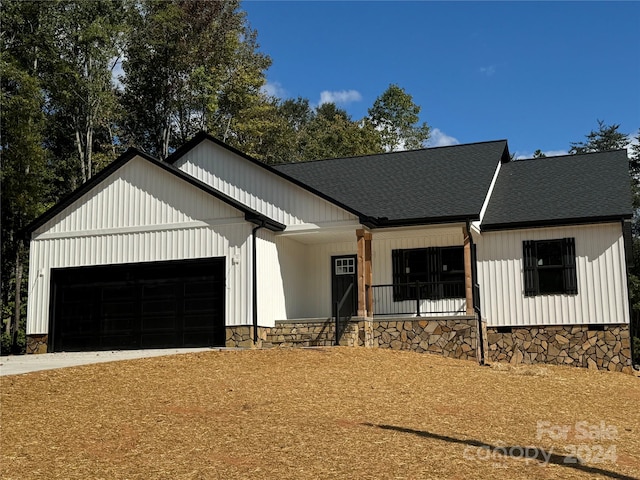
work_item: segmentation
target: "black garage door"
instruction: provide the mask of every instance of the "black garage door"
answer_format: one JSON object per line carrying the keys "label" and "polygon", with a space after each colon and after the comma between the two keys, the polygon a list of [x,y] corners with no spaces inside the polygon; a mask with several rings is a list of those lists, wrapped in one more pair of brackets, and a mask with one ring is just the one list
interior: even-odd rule
{"label": "black garage door", "polygon": [[142,263],[57,269],[52,269],[50,332],[50,351],[69,351],[210,346],[222,346],[225,342],[224,300],[225,286],[225,258],[213,258],[179,261]]}

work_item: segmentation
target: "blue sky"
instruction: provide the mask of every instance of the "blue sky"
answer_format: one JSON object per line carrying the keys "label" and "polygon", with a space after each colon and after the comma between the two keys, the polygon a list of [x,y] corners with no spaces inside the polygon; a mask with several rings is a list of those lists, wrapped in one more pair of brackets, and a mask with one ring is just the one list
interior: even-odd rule
{"label": "blue sky", "polygon": [[393,82],[404,88],[422,108],[420,117],[434,129],[431,146],[508,138],[510,150],[520,156],[529,156],[538,148],[550,154],[567,152],[572,141],[582,141],[588,132],[597,128],[597,119],[620,124],[622,133],[636,133],[640,127],[640,2],[499,2],[267,1],[245,0],[242,5],[251,26],[257,30],[260,50],[272,57],[273,64],[267,73],[268,90],[282,98],[306,97],[314,104],[334,100],[356,119],[362,118],[378,96]]}

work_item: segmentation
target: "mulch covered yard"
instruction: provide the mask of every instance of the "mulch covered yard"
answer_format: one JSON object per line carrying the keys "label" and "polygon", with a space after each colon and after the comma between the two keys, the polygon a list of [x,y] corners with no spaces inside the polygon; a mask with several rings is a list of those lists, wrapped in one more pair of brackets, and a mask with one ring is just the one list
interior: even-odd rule
{"label": "mulch covered yard", "polygon": [[[93,365],[0,378],[1,407],[0,476],[4,479],[42,478],[87,479],[378,478],[519,479],[640,478],[640,379],[630,375],[564,367],[495,365],[491,367],[424,354],[386,350],[347,348],[207,352]],[[583,458],[583,464],[566,455],[577,454]]]}

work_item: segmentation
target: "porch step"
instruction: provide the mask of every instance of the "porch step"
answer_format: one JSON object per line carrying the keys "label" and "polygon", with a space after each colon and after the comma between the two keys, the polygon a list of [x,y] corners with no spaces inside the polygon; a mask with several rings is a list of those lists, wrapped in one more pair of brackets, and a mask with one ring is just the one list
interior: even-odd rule
{"label": "porch step", "polygon": [[[275,326],[271,328],[263,343],[263,347],[280,346],[295,347],[318,346],[331,346],[335,344],[335,324],[332,318],[315,318],[313,319],[301,319],[282,321],[277,321]],[[350,324],[342,336],[345,337],[351,332],[357,336],[357,324]]]}

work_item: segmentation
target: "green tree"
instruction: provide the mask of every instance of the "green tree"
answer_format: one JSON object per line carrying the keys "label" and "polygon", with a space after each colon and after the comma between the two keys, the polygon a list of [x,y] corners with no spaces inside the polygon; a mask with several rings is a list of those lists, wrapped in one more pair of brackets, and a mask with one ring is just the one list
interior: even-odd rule
{"label": "green tree", "polygon": [[45,100],[43,110],[46,114],[44,141],[50,154],[51,169],[57,172],[61,195],[91,177],[96,167],[108,163],[116,154],[113,130],[117,101],[112,82],[112,70],[121,52],[124,41],[124,13],[129,0],[119,0],[76,2],[64,0],[29,2],[4,0],[2,14],[4,47],[26,72],[38,78]]}
{"label": "green tree", "polygon": [[620,124],[605,125],[604,121],[598,120],[598,129],[586,135],[586,141],[580,142],[572,142],[569,154],[579,154],[624,149],[628,142],[628,135],[618,131]]}
{"label": "green tree", "polygon": [[303,98],[282,100],[274,98],[263,98],[261,102],[239,111],[234,126],[234,135],[227,141],[249,154],[267,163],[294,162],[328,158],[345,157],[383,152],[381,135],[370,122],[352,120],[346,111],[331,103],[322,104],[315,109],[311,108],[308,100]]}
{"label": "green tree", "polygon": [[225,138],[227,142],[257,159],[269,164],[287,161],[297,150],[298,138],[297,133],[290,126],[285,117],[280,114],[279,100],[263,96],[255,100],[245,108],[237,110],[228,123],[229,130],[233,136]]}
{"label": "green tree", "polygon": [[0,57],[0,109],[3,118],[0,123],[1,195],[1,271],[0,276],[3,331],[2,346],[16,349],[20,332],[24,324],[25,305],[22,300],[26,292],[27,279],[26,270],[28,258],[27,248],[21,234],[22,229],[44,210],[49,185],[44,140],[45,117],[43,113],[44,95],[42,86],[38,76],[43,66],[43,59],[49,56],[45,39],[51,37],[53,31],[50,16],[51,4],[43,2],[23,2],[6,0],[0,9],[0,38],[1,42]]}
{"label": "green tree", "polygon": [[368,112],[370,121],[376,129],[380,131],[383,139],[383,144],[386,151],[391,151],[423,148],[430,135],[430,127],[425,123],[419,124],[419,115],[421,107],[415,104],[411,95],[396,84],[391,84],[383,94],[377,98]]}
{"label": "green tree", "polygon": [[270,59],[257,51],[256,33],[249,28],[244,13],[239,10],[239,0],[216,2],[202,0],[140,0],[133,12],[132,22],[134,30],[123,66],[125,72],[123,102],[126,118],[124,125],[127,141],[161,158],[165,158],[171,150],[201,130],[206,130],[232,144],[242,126],[241,112],[247,109],[264,107],[260,89],[264,83],[264,71],[270,64]]}
{"label": "green tree", "polygon": [[301,153],[302,160],[345,157],[384,152],[382,138],[379,131],[369,122],[352,120],[345,110],[338,108],[334,103],[324,103],[317,108],[313,117],[301,133]]}
{"label": "green tree", "polygon": [[[632,194],[634,215],[632,221],[633,245],[633,258],[632,265],[629,272],[629,293],[632,307],[635,316],[640,309],[640,217],[639,213],[640,207],[640,128],[632,143],[629,153],[629,168],[632,179]],[[640,364],[640,333],[637,322],[632,324],[632,336],[634,360],[634,364]]]}
{"label": "green tree", "polygon": [[[94,174],[94,149],[97,145],[97,130],[109,131],[112,125],[116,102],[115,87],[112,81],[113,73],[117,60],[121,57],[124,44],[124,2],[120,0],[85,0],[81,2],[59,2],[56,14],[57,28],[60,33],[54,37],[55,60],[52,64],[52,70],[48,87],[49,95],[49,110],[58,117],[58,122],[66,121],[65,129],[72,132],[79,162],[82,183],[86,181]],[[109,148],[112,158],[107,158],[105,164],[114,158],[116,152]],[[108,138],[109,146],[114,144],[113,138]]]}
{"label": "green tree", "polygon": [[628,153],[629,159],[629,167],[630,173],[632,177],[636,182],[636,183],[640,182],[640,128],[636,134],[631,143],[630,150]]}
{"label": "green tree", "polygon": [[27,262],[27,252],[21,233],[25,226],[43,211],[48,182],[43,143],[44,116],[42,110],[44,99],[38,80],[23,69],[7,52],[0,53],[1,80],[0,109],[2,113],[2,121],[0,125],[0,151],[2,156],[1,181],[1,205],[2,267],[1,277],[2,287],[2,319],[4,323],[4,336],[10,338],[10,343],[15,348],[24,315],[24,305],[22,301],[26,286],[25,266]]}
{"label": "green tree", "polygon": [[546,154],[545,154],[539,149],[538,149],[533,153],[533,157],[531,158],[546,158]]}

